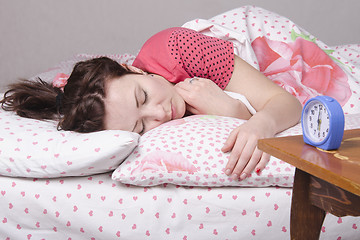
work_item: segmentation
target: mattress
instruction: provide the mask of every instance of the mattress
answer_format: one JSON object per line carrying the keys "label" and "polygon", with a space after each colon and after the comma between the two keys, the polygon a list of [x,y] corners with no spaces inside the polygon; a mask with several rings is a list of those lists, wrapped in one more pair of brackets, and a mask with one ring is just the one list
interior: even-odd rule
{"label": "mattress", "polygon": [[[221,187],[187,187],[167,184],[151,187],[140,187],[123,184],[113,181],[109,173],[84,177],[74,177],[51,179],[37,179],[0,177],[0,239],[189,239],[265,239],[289,239],[290,207],[291,203],[292,189],[275,187],[259,188]],[[332,215],[327,215],[321,233],[321,239],[354,239],[359,236],[360,218],[346,217],[339,218]]]}

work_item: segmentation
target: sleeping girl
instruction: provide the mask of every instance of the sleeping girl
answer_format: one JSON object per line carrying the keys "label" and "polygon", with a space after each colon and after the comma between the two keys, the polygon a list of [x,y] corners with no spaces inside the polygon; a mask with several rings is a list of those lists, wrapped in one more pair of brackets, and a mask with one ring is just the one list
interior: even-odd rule
{"label": "sleeping girl", "polygon": [[[243,180],[253,172],[260,173],[271,158],[256,147],[259,139],[271,137],[299,122],[302,107],[301,96],[293,96],[283,82],[270,79],[234,52],[234,44],[230,41],[205,35],[197,31],[182,27],[177,27],[164,30],[154,35],[144,44],[132,65],[123,65],[106,57],[100,57],[77,63],[69,77],[62,82],[50,84],[40,79],[33,81],[25,80],[11,85],[0,102],[4,110],[15,111],[18,115],[30,118],[59,120],[58,128],[67,131],[75,131],[84,133],[105,130],[124,130],[142,134],[166,122],[184,117],[189,114],[201,114],[225,116],[248,120],[230,133],[222,149],[223,152],[231,152],[224,172],[234,179]],[[266,62],[269,56],[258,51],[258,62]]]}
{"label": "sleeping girl", "polygon": [[[3,109],[14,111],[20,116],[38,119],[59,119],[59,129],[82,132],[90,132],[111,129],[131,131],[142,134],[168,121],[181,118],[187,114],[209,114],[248,119],[246,123],[233,130],[221,151],[232,151],[225,172],[234,179],[245,179],[254,169],[258,173],[264,168],[269,160],[269,156],[257,149],[257,139],[272,137],[277,133],[296,124],[300,120],[301,104],[296,98],[274,83],[233,53],[232,43],[220,39],[209,37],[186,28],[170,28],[155,35],[147,41],[139,53],[132,66],[125,66],[107,58],[99,58],[77,63],[65,86],[54,87],[43,81],[25,81],[12,85],[1,102]],[[222,90],[242,94],[256,111],[252,113],[243,102],[229,96]]]}

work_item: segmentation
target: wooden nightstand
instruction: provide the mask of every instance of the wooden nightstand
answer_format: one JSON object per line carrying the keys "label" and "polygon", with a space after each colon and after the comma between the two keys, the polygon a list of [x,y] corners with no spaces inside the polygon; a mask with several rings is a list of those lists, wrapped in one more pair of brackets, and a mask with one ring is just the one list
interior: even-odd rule
{"label": "wooden nightstand", "polygon": [[348,215],[355,216],[360,216],[360,129],[345,131],[342,143],[339,149],[335,151],[325,151],[311,146],[304,143],[302,135],[285,137],[273,138],[259,140],[258,145],[259,149],[272,155],[296,167],[292,200],[290,226],[291,239],[318,239],[326,211],[339,217]]}

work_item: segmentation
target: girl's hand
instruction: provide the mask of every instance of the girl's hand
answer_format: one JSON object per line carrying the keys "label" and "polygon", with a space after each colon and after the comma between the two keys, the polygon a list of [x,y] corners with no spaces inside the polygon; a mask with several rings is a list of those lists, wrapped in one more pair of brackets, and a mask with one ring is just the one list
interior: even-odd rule
{"label": "girl's hand", "polygon": [[227,152],[231,151],[230,157],[228,162],[225,168],[225,173],[230,176],[235,180],[243,180],[251,174],[253,170],[258,174],[265,168],[270,159],[270,155],[265,153],[261,151],[257,148],[257,141],[260,139],[275,136],[272,132],[267,126],[266,122],[253,121],[249,120],[249,121],[243,124],[235,129],[231,132],[222,149],[223,152]]}
{"label": "girl's hand", "polygon": [[216,115],[243,118],[247,119],[251,116],[246,107],[243,103],[233,98],[228,95],[211,80],[203,78],[188,78],[183,81],[176,84],[175,88],[178,93],[184,100],[187,104],[187,109],[190,113],[195,114],[201,114]]}
{"label": "girl's hand", "polygon": [[248,99],[250,103],[257,111],[247,122],[232,131],[221,151],[227,152],[231,151],[228,163],[225,169],[225,173],[232,176],[235,179],[243,179],[250,175],[253,170],[257,173],[264,169],[270,158],[270,155],[264,153],[257,148],[257,141],[262,138],[273,137],[277,133],[286,129],[294,125],[299,121],[301,114],[302,106],[298,100],[285,90],[277,85],[261,73],[239,57],[235,56],[234,70],[231,78],[225,90],[242,94]]}

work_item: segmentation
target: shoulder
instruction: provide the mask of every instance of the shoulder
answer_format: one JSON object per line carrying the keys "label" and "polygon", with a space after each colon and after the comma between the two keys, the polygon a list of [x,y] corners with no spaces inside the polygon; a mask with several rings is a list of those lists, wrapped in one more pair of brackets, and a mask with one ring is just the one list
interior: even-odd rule
{"label": "shoulder", "polygon": [[160,49],[170,47],[170,44],[173,44],[184,39],[188,41],[194,39],[203,34],[197,32],[194,30],[189,29],[181,27],[172,27],[174,28],[169,28],[161,31],[155,34],[146,41],[142,47],[142,50],[146,50],[146,48],[150,48],[153,49],[155,48],[159,50],[160,47]]}
{"label": "shoulder", "polygon": [[143,46],[144,47],[150,44],[152,44],[162,42],[166,42],[170,41],[170,39],[175,37],[175,38],[180,35],[193,34],[197,33],[196,31],[189,29],[181,27],[173,27],[161,31],[155,34],[147,40]]}
{"label": "shoulder", "polygon": [[163,30],[157,33],[148,39],[142,47],[139,52],[133,63],[133,66],[137,67],[147,72],[155,73],[164,77],[171,82],[175,83],[189,77],[183,68],[178,64],[178,60],[173,54],[171,47],[174,43],[174,39],[177,39],[178,34],[182,32],[186,31],[186,29],[179,27],[174,27]]}
{"label": "shoulder", "polygon": [[161,31],[157,33],[152,36],[144,43],[139,52],[138,57],[142,55],[155,54],[167,49],[170,45],[169,44],[174,41],[172,40],[177,38],[177,36],[185,31],[189,30],[191,29],[187,29],[180,27],[172,27],[174,28],[169,28]]}

